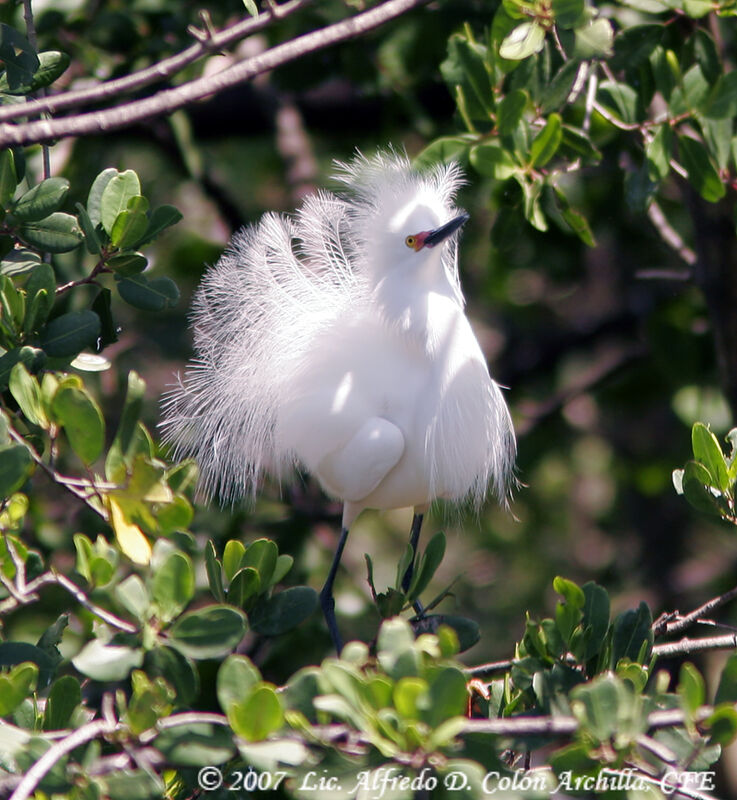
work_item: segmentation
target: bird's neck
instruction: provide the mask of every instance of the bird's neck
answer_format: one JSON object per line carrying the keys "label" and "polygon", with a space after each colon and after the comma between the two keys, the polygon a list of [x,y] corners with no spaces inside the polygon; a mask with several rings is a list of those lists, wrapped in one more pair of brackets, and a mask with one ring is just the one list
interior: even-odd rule
{"label": "bird's neck", "polygon": [[451,282],[442,266],[438,269],[420,275],[398,272],[388,273],[376,284],[373,294],[373,301],[376,310],[387,326],[421,345],[423,349],[432,350],[447,324],[447,315],[462,312],[457,291]]}

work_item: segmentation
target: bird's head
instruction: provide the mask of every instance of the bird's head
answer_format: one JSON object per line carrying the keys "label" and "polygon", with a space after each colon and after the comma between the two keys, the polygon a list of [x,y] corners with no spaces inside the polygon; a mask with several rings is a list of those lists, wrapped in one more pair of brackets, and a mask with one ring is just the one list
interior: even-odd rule
{"label": "bird's head", "polygon": [[418,171],[412,168],[406,156],[391,150],[379,153],[369,159],[359,155],[350,163],[339,165],[338,179],[346,185],[350,199],[351,243],[358,263],[375,286],[402,287],[402,291],[412,293],[418,285],[429,288],[444,283],[450,286],[457,299],[462,302],[457,272],[456,234],[469,217],[455,206],[455,195],[463,180],[458,165],[440,165],[432,169]]}
{"label": "bird's head", "polygon": [[411,280],[440,274],[444,265],[454,261],[455,235],[469,218],[467,214],[450,205],[437,192],[432,193],[427,185],[418,185],[401,197],[387,198],[373,219],[373,230],[367,234],[367,254],[370,260],[371,271],[378,282],[392,273],[398,273]]}

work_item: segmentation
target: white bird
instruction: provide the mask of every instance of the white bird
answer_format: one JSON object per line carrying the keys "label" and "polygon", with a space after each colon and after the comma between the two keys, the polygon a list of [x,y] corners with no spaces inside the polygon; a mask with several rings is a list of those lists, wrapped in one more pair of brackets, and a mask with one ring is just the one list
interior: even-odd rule
{"label": "white bird", "polygon": [[[480,504],[490,486],[502,503],[509,497],[516,447],[510,414],[465,314],[458,273],[456,233],[469,217],[453,205],[462,176],[458,166],[440,166],[424,174],[413,171],[406,157],[391,151],[337,165],[338,193],[321,192],[307,198],[292,217],[268,212],[258,224],[239,231],[218,263],[207,272],[193,302],[192,320],[196,358],[164,400],[163,433],[175,446],[175,457],[194,457],[200,465],[202,489],[229,502],[254,493],[265,472],[282,481],[299,468],[314,474],[328,495],[343,501],[342,532],[320,600],[337,651],[341,649],[332,596],[333,582],[351,524],[363,509],[414,508],[411,542],[415,552],[423,514],[435,498]],[[403,580],[406,591],[412,567]]]}

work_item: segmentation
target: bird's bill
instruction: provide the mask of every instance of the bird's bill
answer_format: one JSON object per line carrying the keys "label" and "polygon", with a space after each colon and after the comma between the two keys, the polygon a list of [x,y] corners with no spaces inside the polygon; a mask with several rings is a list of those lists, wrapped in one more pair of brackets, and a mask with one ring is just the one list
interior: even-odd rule
{"label": "bird's bill", "polygon": [[423,244],[424,247],[434,247],[441,243],[453,234],[463,225],[468,221],[469,217],[468,213],[462,213],[452,219],[443,225],[429,232],[425,238]]}

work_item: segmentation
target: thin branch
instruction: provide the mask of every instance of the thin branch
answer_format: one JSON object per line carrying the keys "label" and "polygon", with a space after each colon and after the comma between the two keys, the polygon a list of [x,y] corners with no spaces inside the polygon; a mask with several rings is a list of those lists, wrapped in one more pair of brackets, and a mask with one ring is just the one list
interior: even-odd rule
{"label": "thin branch", "polygon": [[723,594],[711,599],[696,609],[684,616],[680,616],[677,611],[675,617],[665,618],[663,625],[659,630],[654,624],[653,629],[655,634],[659,635],[664,633],[671,634],[679,633],[695,623],[697,623],[717,609],[721,607],[731,600],[737,597],[737,587],[734,588]]}
{"label": "thin branch", "polygon": [[684,638],[676,642],[653,645],[652,654],[661,657],[670,657],[678,655],[688,655],[699,652],[722,649],[731,649],[737,647],[737,634],[734,633],[718,636],[695,639]]}
{"label": "thin branch", "polygon": [[523,436],[542,421],[558,411],[575,398],[595,388],[625,366],[643,357],[646,352],[640,343],[630,346],[618,348],[604,354],[567,386],[547,400],[535,403],[531,403],[519,406],[523,417],[517,426],[517,432],[519,436]]}
{"label": "thin branch", "polygon": [[45,586],[56,584],[65,589],[80,605],[111,626],[126,633],[138,633],[139,629],[134,625],[125,621],[91,601],[80,588],[64,575],[53,572],[46,572],[31,581],[21,589],[17,584],[8,585],[5,578],[1,580],[12,596],[0,602],[0,615],[8,613],[21,605],[27,605],[38,600],[38,591]]}
{"label": "thin branch", "polygon": [[665,243],[669,246],[680,256],[683,261],[691,267],[696,263],[697,259],[696,253],[687,245],[679,234],[670,224],[660,206],[656,201],[652,201],[648,207],[647,212],[649,218],[658,233]]}
{"label": "thin branch", "polygon": [[8,800],[27,800],[35,790],[44,777],[54,766],[59,760],[79,746],[100,737],[114,732],[118,725],[107,720],[98,719],[80,727],[64,739],[52,745],[30,768]]}
{"label": "thin branch", "polygon": [[217,52],[265,28],[276,19],[282,19],[310,4],[314,0],[291,0],[261,13],[258,17],[246,19],[225,28],[219,32],[199,36],[198,42],[177,54],[131,74],[84,89],[70,91],[29,102],[21,108],[17,105],[0,107],[0,122],[28,116],[35,117],[43,113],[55,114],[71,108],[77,108],[107,100],[118,99],[121,95],[139,90],[155,82],[166,80],[209,53]]}
{"label": "thin branch", "polygon": [[671,748],[645,734],[642,734],[637,737],[637,744],[644,750],[648,751],[666,764],[677,764],[678,758]]}
{"label": "thin branch", "polygon": [[[33,447],[30,446],[26,440],[11,427],[8,427],[8,434],[14,441],[27,447],[33,461],[56,483],[60,485],[79,499],[98,514],[104,521],[109,522],[108,514],[105,508],[100,507],[96,504],[91,502],[90,496],[82,490],[77,488],[79,482],[75,480],[69,480],[44,462],[42,458]],[[96,490],[94,484],[86,487],[93,491],[93,497]]]}
{"label": "thin branch", "polygon": [[[23,0],[24,19],[26,26],[26,35],[29,42],[34,51],[38,51],[37,37],[34,20],[31,0]],[[42,145],[42,179],[47,179],[51,176],[50,161],[50,150],[48,144]],[[45,96],[46,92],[43,88],[38,90],[37,97],[41,98]],[[27,96],[26,103],[21,107],[27,112],[27,104],[33,100]]]}
{"label": "thin branch", "polygon": [[173,111],[249,80],[258,75],[304,56],[363,35],[419,6],[426,4],[430,0],[389,0],[370,10],[278,45],[262,54],[244,60],[211,76],[199,78],[176,88],[163,91],[153,96],[100,111],[51,120],[40,120],[17,126],[0,124],[0,148],[41,142],[59,138],[113,131]]}

